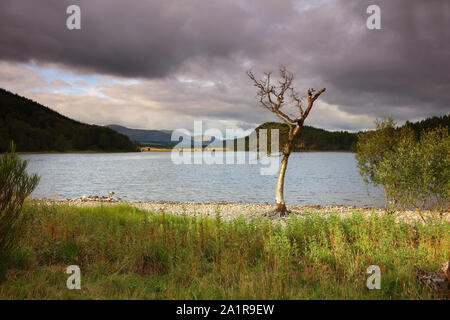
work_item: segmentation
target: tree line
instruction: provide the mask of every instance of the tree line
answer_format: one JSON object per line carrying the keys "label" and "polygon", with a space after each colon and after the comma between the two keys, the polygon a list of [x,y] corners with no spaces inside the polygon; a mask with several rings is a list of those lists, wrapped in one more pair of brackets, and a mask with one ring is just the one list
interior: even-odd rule
{"label": "tree line", "polygon": [[62,152],[67,151],[137,151],[137,144],[130,141],[129,137],[106,127],[85,124],[71,119],[60,114],[55,111],[29,99],[25,98],[0,88],[0,152],[5,152],[8,148],[11,141],[14,141],[17,151],[24,152],[58,151]]}
{"label": "tree line", "polygon": [[[310,151],[348,151],[355,152],[358,136],[365,132],[331,131],[304,125],[294,140],[293,152]],[[446,127],[450,127],[450,115],[445,115],[441,116],[436,116],[415,122],[406,121],[404,125],[410,128],[418,138],[425,132],[441,126]],[[289,129],[287,125],[279,122],[267,122],[257,127],[255,130],[263,129],[267,129],[269,149],[270,151],[270,129],[278,129],[280,137],[280,146],[284,145],[288,138],[289,133]],[[248,151],[248,138],[247,136],[246,150]],[[401,126],[396,129],[400,130]]]}
{"label": "tree line", "polygon": [[[335,131],[335,132],[304,125],[295,138],[293,144],[293,152],[308,151],[353,151],[357,140],[357,135],[358,134],[344,131]],[[268,129],[268,142],[270,142],[270,129],[279,129],[280,146],[282,146],[287,142],[289,135],[289,128],[286,124],[275,122],[268,122],[259,126],[256,130],[263,129]]]}

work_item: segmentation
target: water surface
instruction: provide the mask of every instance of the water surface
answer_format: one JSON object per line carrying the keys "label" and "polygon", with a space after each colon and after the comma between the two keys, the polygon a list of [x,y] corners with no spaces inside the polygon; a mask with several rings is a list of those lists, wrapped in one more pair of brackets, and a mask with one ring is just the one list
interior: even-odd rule
{"label": "water surface", "polygon": [[[170,152],[143,152],[145,153],[73,154],[22,154],[21,158],[29,160],[29,171],[38,173],[42,180],[32,196],[36,198],[64,199],[92,195],[106,196],[109,190],[113,190],[116,196],[128,201],[155,201],[216,202],[273,203],[277,176],[264,176],[260,174],[260,165],[238,164],[230,165],[183,164],[177,165],[172,162]],[[308,205],[356,205],[383,206],[383,196],[381,190],[373,188],[367,188],[359,174],[353,154],[336,152],[310,152],[306,153],[295,153],[290,156],[285,184],[285,197],[287,204]]]}

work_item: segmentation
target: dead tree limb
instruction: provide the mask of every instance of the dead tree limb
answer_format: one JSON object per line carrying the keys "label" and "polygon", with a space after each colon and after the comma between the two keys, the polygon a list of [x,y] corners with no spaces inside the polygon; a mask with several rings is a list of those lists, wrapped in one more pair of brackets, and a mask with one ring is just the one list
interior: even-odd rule
{"label": "dead tree limb", "polygon": [[[280,75],[280,79],[276,85],[272,84],[271,73],[264,73],[265,77],[261,80],[256,79],[255,75],[250,71],[247,72],[248,77],[253,81],[253,85],[257,88],[257,96],[259,105],[269,110],[289,128],[289,133],[287,142],[282,147],[282,156],[276,191],[276,209],[280,214],[284,215],[287,211],[284,198],[284,182],[288,159],[293,149],[295,139],[309,114],[315,102],[326,89],[324,88],[316,92],[313,88],[308,89],[306,97],[302,98],[297,94],[293,86],[294,75],[287,70],[285,66],[281,66],[279,71]],[[281,110],[289,104],[294,107],[298,112],[298,116],[294,117]]]}

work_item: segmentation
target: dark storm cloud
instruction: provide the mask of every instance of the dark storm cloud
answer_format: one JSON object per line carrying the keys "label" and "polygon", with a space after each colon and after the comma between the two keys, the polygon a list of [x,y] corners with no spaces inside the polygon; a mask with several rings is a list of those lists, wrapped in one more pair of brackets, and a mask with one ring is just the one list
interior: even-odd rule
{"label": "dark storm cloud", "polygon": [[[357,128],[361,118],[351,118],[350,115],[378,116],[392,115],[399,120],[415,119],[448,113],[450,109],[450,0],[361,0],[285,1],[251,0],[246,1],[178,0],[155,1],[91,0],[5,0],[0,2],[0,60],[60,64],[72,70],[151,80],[164,79],[164,86],[155,86],[160,90],[148,93],[153,99],[171,102],[174,107],[182,108],[183,101],[188,100],[189,114],[207,114],[255,123],[255,116],[247,112],[254,107],[254,90],[245,75],[244,70],[252,67],[255,72],[274,70],[282,63],[295,73],[299,89],[303,91],[309,87],[328,87],[322,101],[349,115],[317,114],[311,120],[332,128]],[[66,7],[71,4],[79,4],[82,10],[82,31],[70,31],[66,29]],[[366,29],[367,8],[370,3],[381,6],[382,30]],[[197,88],[193,90],[179,85],[178,77],[206,82],[211,81],[217,90]],[[321,117],[329,118],[328,125],[323,123]],[[239,107],[235,110],[229,107],[233,104]],[[179,88],[175,93],[171,88]]]}
{"label": "dark storm cloud", "polygon": [[[259,52],[264,41],[251,41],[255,34],[257,25],[244,8],[227,1],[184,1],[180,0],[162,1],[85,0],[81,1],[67,0],[2,0],[0,7],[0,58],[21,61],[34,60],[61,63],[98,72],[131,77],[146,77],[151,78],[164,76],[177,69],[182,63],[190,58],[199,56],[224,57],[240,51],[250,54]],[[69,31],[66,27],[66,8],[72,4],[80,5],[82,12],[82,31]]]}
{"label": "dark storm cloud", "polygon": [[339,40],[327,41],[330,45],[327,49],[332,55],[320,50],[311,67],[335,91],[326,98],[328,102],[342,106],[342,109],[351,113],[357,113],[359,108],[374,115],[391,114],[403,120],[424,117],[431,114],[442,114],[450,111],[450,34],[450,1],[388,1],[368,1],[368,3],[378,3],[382,11],[382,29],[375,31],[364,28],[365,17],[363,13],[367,7],[367,3],[360,2],[352,6],[347,6],[345,16],[352,23],[347,28],[353,32],[337,29],[329,35]]}

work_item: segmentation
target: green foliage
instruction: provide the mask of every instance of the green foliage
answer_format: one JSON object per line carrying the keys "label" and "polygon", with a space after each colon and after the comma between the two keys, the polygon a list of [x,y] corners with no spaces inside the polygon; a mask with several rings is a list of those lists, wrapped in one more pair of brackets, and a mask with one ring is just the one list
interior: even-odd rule
{"label": "green foliage", "polygon": [[89,125],[77,122],[31,100],[19,96],[2,89],[0,89],[0,152],[6,151],[10,140],[16,141],[17,151],[26,152],[51,151],[83,151],[87,150],[96,151],[136,151],[136,145],[132,143],[128,137],[109,128],[93,125]]}
{"label": "green foliage", "polygon": [[382,121],[376,120],[376,130],[358,134],[357,151],[355,155],[361,175],[366,183],[372,182],[375,186],[382,184],[383,181],[378,172],[379,162],[394,150],[395,144],[395,137],[396,133],[395,126],[395,122],[391,119],[386,119]]}
{"label": "green foliage", "polygon": [[[436,270],[449,256],[449,223],[438,219],[431,220],[428,224],[396,222],[393,216],[372,214],[367,216],[357,213],[344,218],[334,215],[326,218],[312,211],[303,217],[291,216],[284,227],[266,219],[258,218],[247,221],[243,218],[223,222],[219,215],[214,218],[197,218],[142,211],[130,206],[120,205],[82,208],[63,205],[45,205],[29,201],[23,208],[34,219],[28,220],[16,258],[16,268],[10,270],[8,280],[0,286],[0,298],[39,299],[301,299],[425,299],[436,298],[414,278],[413,265],[429,271]],[[65,268],[71,264],[79,265],[82,273],[82,290],[67,290]],[[381,290],[368,290],[366,286],[366,268],[374,263],[382,269]]]}
{"label": "green foliage", "polygon": [[10,151],[2,155],[0,159],[0,281],[6,268],[11,254],[15,247],[17,241],[21,235],[23,223],[22,206],[25,199],[35,188],[39,181],[38,175],[28,175],[26,171],[27,161],[22,161],[15,153],[15,146],[11,143]]}
{"label": "green foliage", "polygon": [[385,120],[376,122],[376,130],[363,133],[358,136],[357,150],[356,157],[360,172],[365,182],[383,186],[386,198],[386,208],[391,209],[399,208],[404,210],[411,207],[419,210],[430,209],[442,212],[448,210],[449,200],[449,192],[450,160],[448,151],[450,150],[450,140],[448,134],[448,127],[439,126],[432,129],[417,133],[407,124],[401,128],[396,128],[392,119]]}

